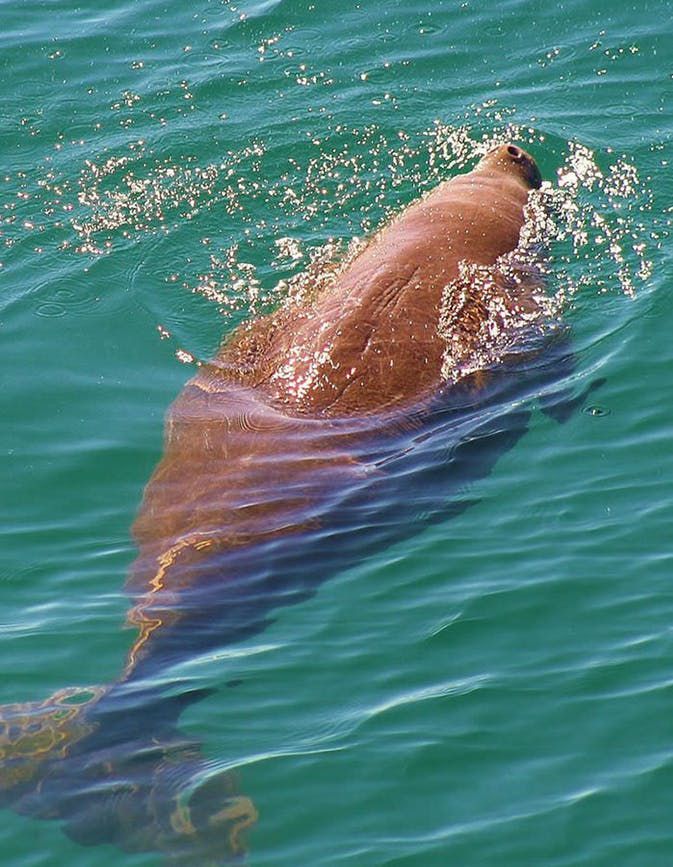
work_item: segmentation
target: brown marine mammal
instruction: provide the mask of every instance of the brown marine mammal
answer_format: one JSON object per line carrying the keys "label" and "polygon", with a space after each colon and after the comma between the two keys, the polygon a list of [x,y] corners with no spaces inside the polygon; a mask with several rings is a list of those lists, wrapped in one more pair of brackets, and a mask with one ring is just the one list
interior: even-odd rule
{"label": "brown marine mammal", "polygon": [[[195,574],[192,565],[219,550],[251,545],[276,535],[298,532],[314,519],[333,488],[346,485],[365,470],[351,441],[365,441],[387,424],[402,421],[404,409],[423,404],[441,388],[446,339],[438,330],[444,288],[458,278],[461,261],[488,267],[517,247],[529,191],[541,185],[541,176],[532,156],[511,143],[489,152],[472,171],[445,181],[383,228],[322,295],[305,306],[288,306],[260,320],[245,324],[222,348],[214,364],[202,368],[168,412],[163,458],[146,488],[143,502],[133,530],[140,554],[129,575],[128,590],[141,596],[131,616],[141,633],[130,655],[125,676],[131,675],[152,634],[167,618],[154,613],[156,598],[165,613],[168,594],[180,592]],[[480,323],[472,321],[466,342],[481,340]],[[521,293],[509,293],[505,286],[504,303],[522,305]],[[179,605],[168,618],[179,617]]]}
{"label": "brown marine mammal", "polygon": [[237,851],[239,830],[255,818],[249,801],[229,795],[220,810],[211,796],[196,805],[182,794],[203,765],[197,745],[180,740],[175,723],[188,697],[164,696],[152,679],[174,663],[261,629],[270,611],[311,592],[326,577],[374,548],[402,536],[419,521],[416,510],[431,518],[448,514],[447,500],[469,482],[489,472],[498,455],[522,436],[530,411],[521,406],[551,374],[545,369],[497,365],[446,384],[447,347],[468,356],[483,344],[495,309],[481,302],[479,285],[462,287],[446,317],[446,288],[460,283],[462,263],[492,269],[497,317],[507,314],[515,325],[526,323],[537,303],[533,285],[499,276],[498,261],[517,247],[530,190],[540,186],[540,174],[532,158],[516,145],[503,145],[485,156],[472,172],[450,179],[413,204],[380,231],[324,291],[303,304],[288,303],[275,313],[238,328],[212,363],[201,367],[168,412],[164,455],[147,486],[133,532],[139,548],[126,585],[135,603],[128,618],[139,630],[120,680],[73,708],[64,692],[43,703],[0,708],[0,794],[18,810],[65,819],[70,835],[85,842],[112,841],[125,848],[217,852],[220,824],[229,829],[229,851]]}

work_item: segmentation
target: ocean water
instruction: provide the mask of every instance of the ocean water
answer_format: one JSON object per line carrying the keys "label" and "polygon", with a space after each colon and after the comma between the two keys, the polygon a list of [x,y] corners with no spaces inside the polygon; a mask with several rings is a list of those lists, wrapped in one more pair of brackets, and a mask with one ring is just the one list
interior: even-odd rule
{"label": "ocean water", "polygon": [[[670,223],[673,212],[673,20],[667,3],[401,0],[370,2],[112,0],[108,3],[0,2],[0,184],[1,508],[0,603],[0,704],[41,700],[63,687],[105,684],[117,676],[134,635],[125,629],[124,576],[134,554],[129,532],[146,481],[161,455],[164,412],[196,367],[242,319],[277,304],[312,256],[334,256],[433,184],[471,164],[485,143],[515,138],[534,154],[546,179],[561,192],[559,229],[550,242],[551,282],[573,331],[578,364],[569,384],[578,391],[594,380],[606,380],[564,425],[534,411],[528,432],[469,492],[473,506],[359,562],[325,583],[311,599],[279,611],[264,632],[183,665],[180,677],[213,693],[184,712],[180,728],[201,743],[213,774],[230,770],[260,815],[246,839],[250,867],[298,865],[559,865],[670,865],[673,861],[673,456],[673,404],[667,399],[673,362]],[[159,865],[160,855],[78,845],[52,823],[4,809],[0,826],[2,865]]]}

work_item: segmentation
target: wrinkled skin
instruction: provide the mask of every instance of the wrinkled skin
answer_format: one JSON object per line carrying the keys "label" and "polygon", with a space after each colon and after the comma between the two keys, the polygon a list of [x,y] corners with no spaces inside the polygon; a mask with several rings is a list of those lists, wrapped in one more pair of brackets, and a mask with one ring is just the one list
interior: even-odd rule
{"label": "wrinkled skin", "polygon": [[[148,679],[175,663],[258,632],[275,609],[311,595],[323,580],[369,553],[468,506],[464,488],[489,473],[498,457],[525,433],[531,410],[525,399],[542,396],[547,410],[562,419],[571,405],[554,397],[554,384],[572,362],[564,342],[506,358],[449,386],[441,377],[448,339],[438,328],[445,286],[458,279],[460,261],[497,268],[497,258],[517,248],[529,191],[541,184],[533,158],[512,144],[489,153],[472,172],[443,183],[388,224],[318,297],[303,304],[287,304],[274,314],[242,326],[188,384],[168,412],[164,455],[148,484],[133,531],[139,550],[126,584],[133,603],[128,620],[139,630],[118,683],[81,693],[68,689],[42,702],[0,708],[0,799],[22,813],[64,820],[66,832],[82,843],[112,842],[129,851],[161,850],[172,863],[217,864],[243,852],[242,832],[256,820],[256,810],[228,775],[210,778],[198,744],[181,737],[176,723],[184,706],[201,696],[175,686],[166,696]],[[486,310],[475,298],[448,318],[467,354],[483,339]],[[501,302],[515,319],[535,306],[534,296],[504,280],[497,282]]]}

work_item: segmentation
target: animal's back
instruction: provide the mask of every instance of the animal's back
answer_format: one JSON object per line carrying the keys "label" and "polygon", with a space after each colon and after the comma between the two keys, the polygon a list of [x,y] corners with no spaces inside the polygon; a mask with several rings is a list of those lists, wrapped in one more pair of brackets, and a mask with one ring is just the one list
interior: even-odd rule
{"label": "animal's back", "polygon": [[[444,182],[382,229],[328,289],[310,304],[288,305],[264,320],[246,324],[221,351],[219,361],[227,375],[258,388],[273,402],[295,413],[340,416],[382,411],[397,407],[402,413],[441,387],[444,356],[452,335],[441,334],[438,327],[446,290],[458,277],[461,262],[492,267],[502,255],[515,250],[524,221],[524,208],[531,188],[539,184],[539,174],[530,157],[519,149],[504,146],[486,157],[473,172]],[[474,343],[485,339],[476,322],[470,331]],[[502,290],[503,303],[512,304],[507,287]]]}

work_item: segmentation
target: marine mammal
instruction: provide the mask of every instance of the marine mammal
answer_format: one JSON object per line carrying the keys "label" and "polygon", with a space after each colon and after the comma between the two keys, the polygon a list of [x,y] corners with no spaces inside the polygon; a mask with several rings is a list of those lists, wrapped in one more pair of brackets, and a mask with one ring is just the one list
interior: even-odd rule
{"label": "marine mammal", "polygon": [[[322,580],[372,550],[406,534],[422,520],[433,520],[465,507],[464,486],[489,472],[498,456],[524,433],[531,409],[523,403],[560,374],[563,352],[506,359],[490,353],[488,366],[446,380],[447,350],[457,369],[505,325],[526,326],[537,311],[536,284],[500,273],[498,261],[518,246],[529,191],[540,185],[540,174],[531,156],[511,143],[486,154],[473,171],[447,181],[409,207],[373,237],[359,255],[318,296],[242,326],[186,386],[168,413],[163,457],[148,484],[133,531],[139,550],[126,584],[134,603],[128,619],[139,629],[120,679],[72,705],[73,692],[60,693],[39,704],[4,707],[0,713],[0,790],[3,800],[23,812],[64,819],[69,834],[83,842],[112,841],[127,849],[184,850],[211,858],[223,849],[221,828],[229,830],[229,851],[238,849],[238,831],[255,818],[253,806],[224,787],[223,802],[214,798],[212,786],[192,783],[205,768],[197,745],[180,735],[176,723],[183,706],[195,697],[186,692],[165,696],[152,679],[176,662],[258,631],[276,608],[311,594]],[[491,269],[490,304],[483,303],[482,287],[465,283],[462,264]]]}
{"label": "marine mammal", "polygon": [[[168,412],[163,458],[149,482],[133,531],[140,551],[126,585],[138,599],[130,619],[141,629],[124,674],[129,678],[152,645],[149,637],[168,620],[182,619],[183,606],[166,602],[195,582],[202,588],[210,582],[208,561],[219,576],[223,568],[217,557],[325,522],[324,509],[335,491],[357,487],[372,469],[366,451],[407,422],[411,410],[425,406],[443,386],[442,368],[448,339],[438,329],[444,289],[458,278],[463,261],[489,267],[517,246],[530,190],[540,187],[541,175],[531,155],[512,143],[489,152],[471,172],[442,183],[382,229],[325,292],[306,305],[287,306],[265,318],[244,325],[223,346],[214,363],[198,371]],[[500,295],[516,321],[536,300],[505,282]],[[467,325],[460,323],[466,350],[483,338],[478,319],[488,311],[477,307]]]}

